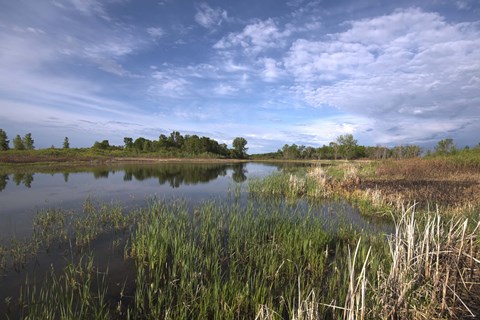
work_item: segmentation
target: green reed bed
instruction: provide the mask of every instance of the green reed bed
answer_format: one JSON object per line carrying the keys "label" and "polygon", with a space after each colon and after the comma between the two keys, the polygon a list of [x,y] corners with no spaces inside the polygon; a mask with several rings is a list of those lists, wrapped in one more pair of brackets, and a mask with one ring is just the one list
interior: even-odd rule
{"label": "green reed bed", "polygon": [[[251,205],[243,209],[237,206],[222,205],[211,202],[195,209],[192,215],[181,202],[170,205],[154,203],[140,221],[128,249],[128,255],[136,260],[137,270],[137,289],[135,295],[134,317],[183,319],[188,318],[213,318],[217,319],[252,318],[265,306],[280,318],[290,318],[310,292],[315,291],[320,301],[325,301],[325,305],[319,305],[319,314],[342,318],[342,312],[336,312],[326,304],[343,304],[348,290],[349,272],[346,268],[349,248],[357,243],[358,234],[343,230],[327,230],[323,221],[311,215],[300,215],[296,212],[280,206],[274,211]],[[358,260],[365,260],[370,243],[366,239],[358,251]]]}

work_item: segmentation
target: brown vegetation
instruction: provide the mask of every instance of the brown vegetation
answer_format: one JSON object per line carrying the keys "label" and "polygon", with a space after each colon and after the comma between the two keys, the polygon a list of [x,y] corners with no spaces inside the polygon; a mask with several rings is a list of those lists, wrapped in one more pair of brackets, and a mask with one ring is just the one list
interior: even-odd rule
{"label": "brown vegetation", "polygon": [[417,201],[421,207],[425,207],[429,205],[436,205],[452,207],[461,207],[480,204],[480,170],[477,166],[461,164],[446,160],[410,159],[406,160],[385,162],[378,165],[375,171],[375,175],[364,178],[360,186],[361,189],[375,188],[379,189],[387,197],[401,197],[404,201],[411,202]]}

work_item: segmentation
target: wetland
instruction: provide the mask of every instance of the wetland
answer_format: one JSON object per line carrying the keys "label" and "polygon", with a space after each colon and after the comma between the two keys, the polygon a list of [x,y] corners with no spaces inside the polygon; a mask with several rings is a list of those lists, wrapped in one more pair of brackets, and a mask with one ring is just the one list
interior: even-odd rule
{"label": "wetland", "polygon": [[0,176],[0,312],[5,318],[98,319],[304,319],[387,318],[406,319],[434,314],[439,318],[452,318],[479,315],[479,262],[478,182],[475,170],[456,168],[451,177],[434,171],[414,171],[425,162],[338,162],[325,163],[259,162],[215,163],[178,162],[48,166],[15,166],[2,169]]}

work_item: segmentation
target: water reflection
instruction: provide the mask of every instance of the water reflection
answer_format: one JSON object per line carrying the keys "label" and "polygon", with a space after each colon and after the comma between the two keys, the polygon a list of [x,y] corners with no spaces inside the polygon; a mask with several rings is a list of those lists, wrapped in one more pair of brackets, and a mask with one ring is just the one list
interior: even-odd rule
{"label": "water reflection", "polygon": [[[232,170],[232,178],[236,183],[241,183],[247,181],[247,174],[246,163],[222,164],[224,163],[206,163],[202,164],[196,163],[163,163],[161,164],[128,164],[112,166],[99,166],[79,168],[63,168],[57,171],[51,168],[43,170],[39,167],[38,173],[46,173],[52,175],[62,173],[64,182],[68,184],[71,173],[91,173],[95,180],[105,179],[109,179],[110,175],[118,171],[123,173],[123,181],[127,182],[132,180],[141,181],[154,178],[158,179],[160,185],[166,184],[176,189],[182,185],[193,185],[201,183],[207,183],[220,177],[227,176],[228,170]],[[23,185],[30,189],[34,180],[34,173],[30,172],[16,172],[11,174],[4,174],[0,175],[0,192],[6,188],[10,177],[16,186]],[[278,165],[274,165],[279,171],[283,167]]]}
{"label": "water reflection", "polygon": [[9,180],[9,176],[6,174],[1,174],[0,177],[0,192],[4,190],[5,189],[7,185],[7,181]]}
{"label": "water reflection", "polygon": [[233,167],[232,179],[237,183],[241,183],[247,180],[247,176],[246,175],[248,172],[245,167],[244,164],[234,164]]}
{"label": "water reflection", "polygon": [[[167,184],[173,188],[177,188],[183,185],[188,185],[202,183],[207,183],[218,178],[220,176],[226,176],[228,169],[233,167],[235,165],[227,164],[166,164],[159,166],[124,166],[124,181],[131,181],[134,177],[136,181],[141,181],[152,178],[157,178],[160,185]],[[239,164],[242,168],[246,164]]]}
{"label": "water reflection", "polygon": [[33,176],[35,174],[31,173],[17,173],[13,174],[13,180],[17,186],[21,184],[22,183],[25,187],[30,188],[31,188],[31,185],[34,179]]}

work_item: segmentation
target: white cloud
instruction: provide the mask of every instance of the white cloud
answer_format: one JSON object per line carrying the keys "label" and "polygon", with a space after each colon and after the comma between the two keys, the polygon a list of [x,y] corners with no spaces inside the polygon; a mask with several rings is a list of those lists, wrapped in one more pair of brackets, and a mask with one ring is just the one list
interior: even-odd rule
{"label": "white cloud", "polygon": [[[404,123],[407,127],[417,121],[416,129],[427,138],[449,130],[455,130],[470,125],[469,117],[477,117],[480,104],[478,93],[478,76],[480,72],[480,26],[479,22],[465,23],[447,23],[439,14],[423,12],[419,9],[398,10],[390,15],[349,22],[349,29],[344,32],[329,35],[326,39],[319,41],[300,39],[294,42],[284,60],[285,67],[294,76],[296,84],[291,89],[313,107],[330,106],[335,107],[346,113],[369,116],[378,121]],[[410,129],[394,130],[396,134],[385,134],[382,142],[406,140],[410,137],[418,137]],[[450,125],[433,125],[436,123],[449,123]]]}
{"label": "white cloud", "polygon": [[189,82],[181,77],[174,76],[166,72],[155,71],[152,75],[153,80],[154,79],[153,83],[149,86],[148,91],[152,96],[160,97],[164,97],[179,98],[186,95],[188,92]]}
{"label": "white cloud", "polygon": [[292,32],[288,28],[282,31],[278,28],[277,24],[271,19],[268,19],[264,21],[259,21],[255,23],[247,25],[241,33],[231,33],[217,42],[214,46],[215,49],[224,50],[239,47],[243,49],[246,54],[257,54],[270,48],[279,48],[286,45],[286,38],[290,36]]}
{"label": "white cloud", "polygon": [[106,20],[110,20],[110,18],[106,13],[104,9],[103,5],[100,1],[96,0],[69,0],[75,8],[85,14],[90,15],[96,15]]}
{"label": "white cloud", "polygon": [[223,10],[219,8],[214,8],[210,7],[207,3],[202,3],[197,7],[197,11],[195,15],[195,21],[202,26],[209,29],[220,25],[223,21],[227,21],[229,20],[228,16],[227,11]]}
{"label": "white cloud", "polygon": [[218,95],[231,95],[236,93],[239,89],[230,85],[221,83],[223,84],[220,84],[214,88],[214,93]]}
{"label": "white cloud", "polygon": [[160,27],[151,27],[146,29],[147,33],[153,38],[156,39],[163,37],[165,35],[165,31]]}
{"label": "white cloud", "polygon": [[262,61],[264,65],[264,69],[262,72],[263,80],[269,82],[273,82],[283,75],[284,71],[280,69],[282,68],[281,67],[280,63],[275,60],[271,58],[264,58]]}

